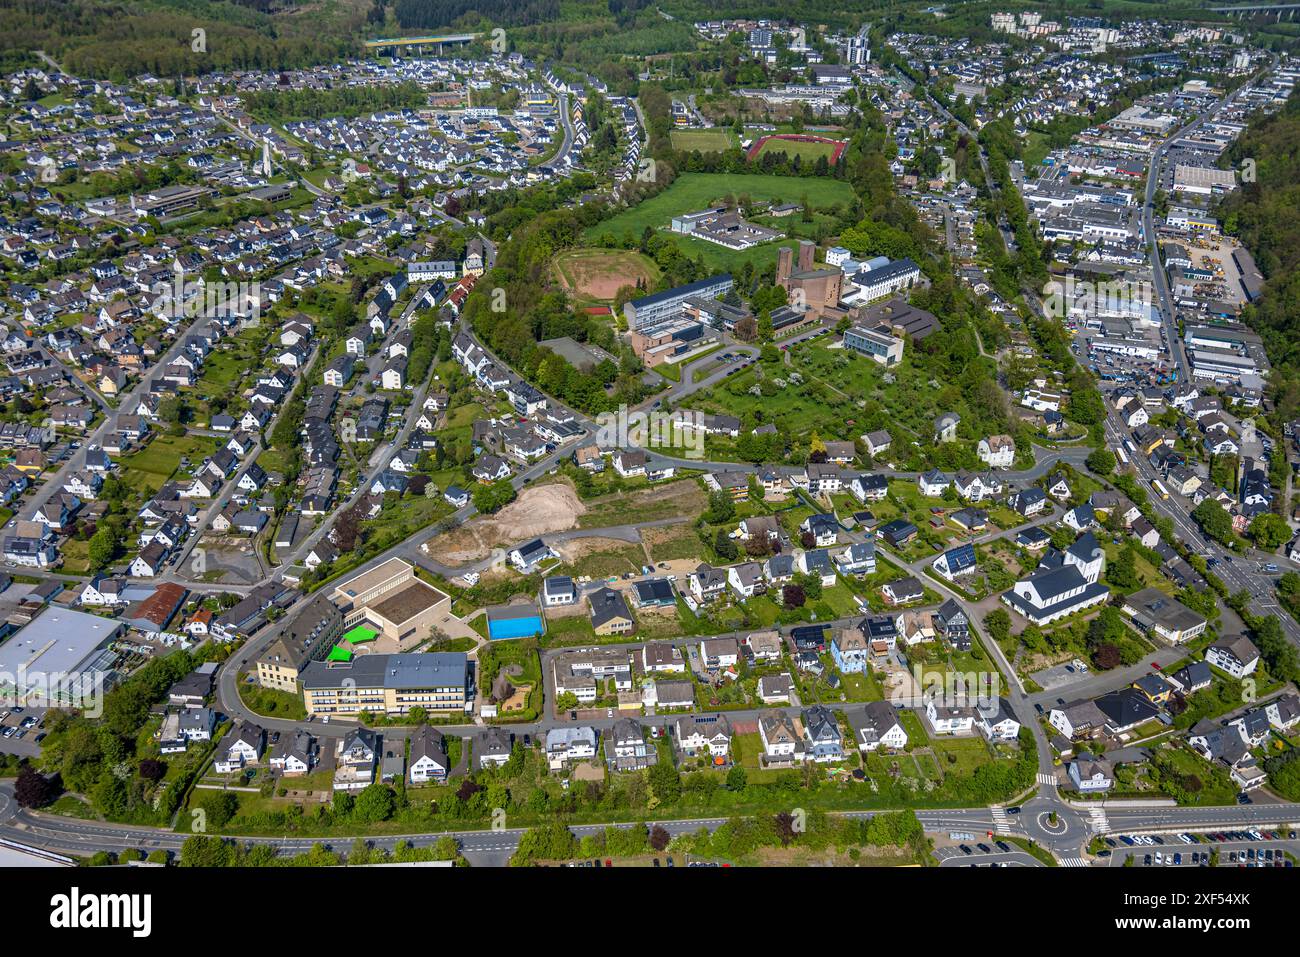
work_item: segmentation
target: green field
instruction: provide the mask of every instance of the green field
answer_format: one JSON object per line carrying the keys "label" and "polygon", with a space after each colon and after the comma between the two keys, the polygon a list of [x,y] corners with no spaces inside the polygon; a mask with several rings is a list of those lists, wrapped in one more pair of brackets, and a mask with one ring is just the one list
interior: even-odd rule
{"label": "green field", "polygon": [[819,158],[824,157],[829,161],[837,145],[831,143],[807,142],[773,139],[764,143],[757,154],[758,158],[770,153],[785,153],[792,161],[797,155],[804,163],[815,162]]}
{"label": "green field", "polygon": [[217,440],[202,436],[188,435],[183,436],[157,435],[144,449],[119,459],[120,463],[133,473],[141,473],[138,484],[147,487],[151,493],[161,487],[177,470],[183,457],[188,458],[192,464],[197,465],[206,457],[214,453],[222,444]]}
{"label": "green field", "polygon": [[674,149],[686,151],[697,150],[701,152],[720,152],[738,146],[733,131],[717,128],[715,129],[695,129],[673,130],[670,135]]}
{"label": "green field", "polygon": [[[853,191],[848,183],[835,179],[739,174],[686,173],[678,177],[669,188],[640,204],[588,229],[584,238],[589,242],[602,245],[601,237],[639,239],[647,226],[670,236],[669,226],[673,216],[706,208],[729,195],[736,198],[746,194],[752,201],[809,203],[813,208],[853,202]],[[764,266],[774,260],[776,245],[792,245],[793,240],[758,246],[744,251],[733,251],[706,241],[677,236],[676,240],[683,250],[692,257],[700,256],[710,268],[733,269],[747,261]]]}

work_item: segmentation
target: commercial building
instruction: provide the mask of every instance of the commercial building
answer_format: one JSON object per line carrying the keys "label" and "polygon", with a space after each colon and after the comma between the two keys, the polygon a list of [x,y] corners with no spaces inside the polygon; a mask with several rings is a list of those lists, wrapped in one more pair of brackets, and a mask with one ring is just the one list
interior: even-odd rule
{"label": "commercial building", "polygon": [[136,602],[124,613],[122,620],[131,627],[146,633],[159,633],[163,631],[179,609],[187,594],[186,589],[176,583],[164,583],[155,588],[149,596]]}
{"label": "commercial building", "polygon": [[1152,112],[1144,106],[1132,105],[1110,120],[1108,125],[1116,129],[1133,131],[1155,136],[1165,136],[1177,121],[1174,116]]}
{"label": "commercial building", "polygon": [[1255,359],[1250,356],[1229,350],[1199,347],[1188,348],[1193,378],[1211,380],[1221,383],[1229,383],[1238,381],[1245,375],[1258,375],[1259,367]]}
{"label": "commercial building", "polygon": [[1166,216],[1166,222],[1170,228],[1191,231],[1200,231],[1217,232],[1220,226],[1217,219],[1200,210],[1184,207],[1171,206]]}
{"label": "commercial building", "polygon": [[402,715],[417,707],[433,713],[464,712],[471,701],[468,659],[464,653],[441,653],[363,655],[346,662],[309,661],[298,676],[308,716],[354,716],[365,710],[378,714]]}
{"label": "commercial building", "polygon": [[1234,171],[1215,168],[1182,164],[1178,164],[1175,169],[1173,188],[1174,192],[1180,192],[1201,195],[1215,195],[1234,190],[1237,185]]}
{"label": "commercial building", "polygon": [[0,693],[21,700],[66,705],[79,705],[113,683],[115,654],[107,650],[108,644],[126,630],[126,625],[113,620],[56,606],[47,606],[39,615],[0,645]]}

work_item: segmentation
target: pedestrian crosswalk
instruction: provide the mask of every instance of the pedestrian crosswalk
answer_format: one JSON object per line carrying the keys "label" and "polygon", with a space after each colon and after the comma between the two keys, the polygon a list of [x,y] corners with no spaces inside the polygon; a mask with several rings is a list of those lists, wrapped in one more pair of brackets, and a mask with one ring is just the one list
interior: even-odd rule
{"label": "pedestrian crosswalk", "polygon": [[1055,775],[1041,772],[1037,773],[1037,782],[1042,785],[1055,786],[1057,785],[1057,779]]}
{"label": "pedestrian crosswalk", "polygon": [[1060,862],[1062,867],[1087,867],[1089,866],[1085,860],[1079,857],[1069,857],[1065,858],[1062,858]]}
{"label": "pedestrian crosswalk", "polygon": [[1006,814],[1005,809],[999,805],[994,805],[991,809],[995,833],[1000,834],[1007,834],[1011,832],[1011,826]]}
{"label": "pedestrian crosswalk", "polygon": [[1090,822],[1094,833],[1103,834],[1108,833],[1110,829],[1109,823],[1104,808],[1100,807],[1089,807]]}

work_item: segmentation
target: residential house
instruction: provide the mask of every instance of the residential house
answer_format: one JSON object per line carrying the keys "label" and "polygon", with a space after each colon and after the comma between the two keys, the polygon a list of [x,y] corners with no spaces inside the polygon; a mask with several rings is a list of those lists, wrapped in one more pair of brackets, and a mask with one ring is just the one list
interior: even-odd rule
{"label": "residential house", "polygon": [[803,728],[807,758],[820,763],[843,761],[844,757],[843,740],[836,714],[822,705],[816,705],[801,712]]}
{"label": "residential house", "polygon": [[1223,638],[1211,645],[1205,652],[1205,661],[1228,674],[1235,679],[1239,679],[1254,672],[1260,659],[1259,650],[1245,635],[1236,635]]}
{"label": "residential house", "polygon": [[902,725],[896,708],[888,701],[875,701],[866,705],[856,726],[856,737],[859,750],[863,752],[873,752],[882,748],[889,751],[897,751],[905,747],[908,741],[908,735]]}

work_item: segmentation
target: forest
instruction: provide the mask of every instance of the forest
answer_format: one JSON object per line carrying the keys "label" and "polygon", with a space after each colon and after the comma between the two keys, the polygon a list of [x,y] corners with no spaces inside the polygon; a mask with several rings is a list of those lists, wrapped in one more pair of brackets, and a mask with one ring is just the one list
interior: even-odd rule
{"label": "forest", "polygon": [[385,86],[351,87],[329,90],[303,89],[269,90],[242,94],[248,111],[254,117],[271,122],[339,116],[358,116],[379,111],[427,106],[428,96],[418,83],[407,82]]}
{"label": "forest", "polygon": [[1236,233],[1251,251],[1267,283],[1263,297],[1243,310],[1243,319],[1262,336],[1274,368],[1271,380],[1281,421],[1291,421],[1300,409],[1300,100],[1293,94],[1278,114],[1254,121],[1229,152],[1230,164],[1240,169],[1248,159],[1254,162],[1255,182],[1246,182],[1227,199],[1222,207],[1224,229]]}
{"label": "forest", "polygon": [[[106,0],[0,0],[0,54],[9,64],[30,56],[32,50],[42,50],[56,59],[65,70],[78,75],[104,77],[120,81],[146,72],[166,77],[228,69],[286,69],[333,61],[357,54],[365,16],[362,9],[341,5],[304,19],[289,14],[269,15],[249,6],[203,0],[150,0],[128,4]],[[279,3],[281,9],[294,7],[300,0]]]}
{"label": "forest", "polygon": [[439,28],[449,26],[466,17],[475,22],[481,17],[506,26],[519,26],[537,24],[558,18],[560,14],[559,0],[397,0],[393,8],[398,22],[402,28]]}

